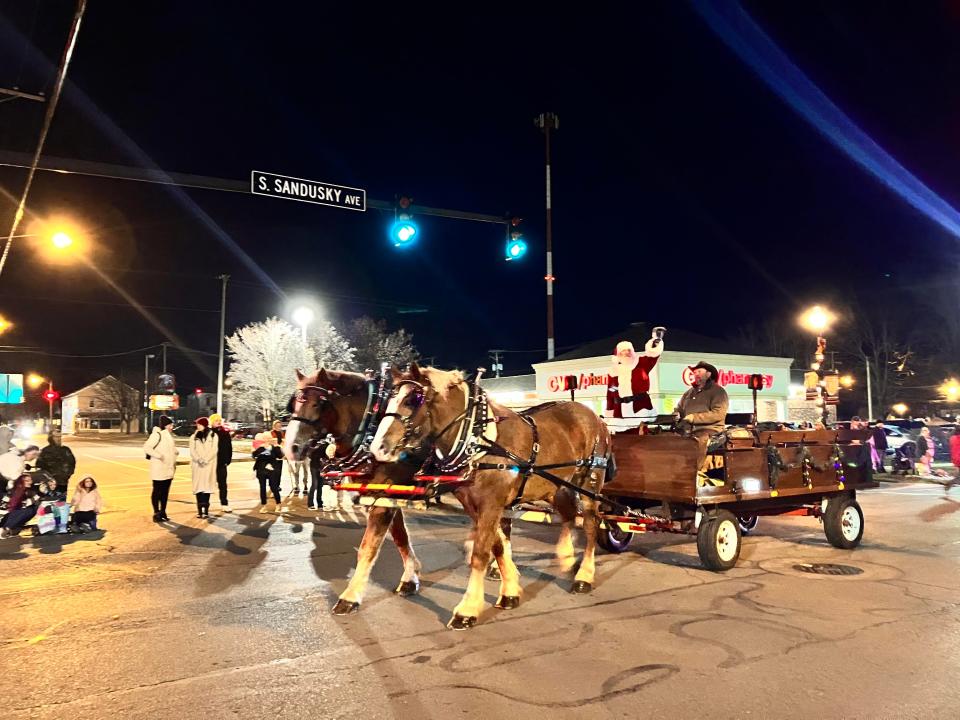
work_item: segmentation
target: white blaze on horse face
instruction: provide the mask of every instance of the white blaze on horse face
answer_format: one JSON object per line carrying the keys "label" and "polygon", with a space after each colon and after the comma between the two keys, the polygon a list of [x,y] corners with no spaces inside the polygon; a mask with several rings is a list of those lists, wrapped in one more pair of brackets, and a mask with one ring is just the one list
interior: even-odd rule
{"label": "white blaze on horse face", "polygon": [[[393,447],[389,448],[385,447],[384,442],[387,434],[394,423],[399,421],[394,417],[384,417],[380,422],[371,445],[371,450],[378,461],[385,462],[390,462],[395,460]],[[400,389],[396,396],[392,397],[389,402],[386,409],[386,414],[397,413],[403,398],[410,390],[409,386]]]}
{"label": "white blaze on horse face", "polygon": [[287,460],[293,461],[301,459],[293,449],[294,445],[298,445],[301,451],[305,443],[298,443],[298,437],[301,431],[301,423],[296,420],[291,420],[286,431],[283,447],[284,454]]}

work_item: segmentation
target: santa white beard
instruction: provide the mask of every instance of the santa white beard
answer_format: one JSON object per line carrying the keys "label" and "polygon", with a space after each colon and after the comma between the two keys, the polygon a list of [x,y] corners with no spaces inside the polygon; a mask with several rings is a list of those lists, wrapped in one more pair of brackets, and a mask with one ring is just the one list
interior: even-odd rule
{"label": "santa white beard", "polygon": [[637,365],[635,361],[633,367],[631,367],[624,363],[618,364],[616,372],[618,383],[618,394],[620,398],[628,397],[633,395],[632,384],[632,369]]}

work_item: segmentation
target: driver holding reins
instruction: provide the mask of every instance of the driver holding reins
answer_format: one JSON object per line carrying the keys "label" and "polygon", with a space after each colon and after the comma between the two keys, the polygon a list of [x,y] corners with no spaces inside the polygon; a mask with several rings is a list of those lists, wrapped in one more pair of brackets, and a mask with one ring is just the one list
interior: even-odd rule
{"label": "driver holding reins", "polygon": [[691,367],[694,379],[693,385],[682,396],[675,410],[679,417],[677,429],[682,432],[689,431],[705,446],[710,436],[724,430],[729,401],[727,393],[718,383],[719,373],[716,367],[708,363],[702,361]]}

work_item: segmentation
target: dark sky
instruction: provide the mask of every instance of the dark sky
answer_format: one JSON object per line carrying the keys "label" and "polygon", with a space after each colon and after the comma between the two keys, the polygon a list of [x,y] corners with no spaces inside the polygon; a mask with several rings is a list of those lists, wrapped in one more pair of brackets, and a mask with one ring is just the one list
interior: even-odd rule
{"label": "dark sky", "polygon": [[[791,316],[797,304],[844,287],[866,294],[895,292],[896,283],[923,276],[955,253],[956,240],[861,170],[783,102],[715,36],[692,7],[678,1],[639,3],[631,10],[601,6],[527,16],[486,5],[472,12],[394,4],[347,13],[330,3],[138,2],[91,1],[45,154],[142,166],[146,157],[165,170],[244,180],[252,168],[360,187],[379,200],[406,193],[423,205],[521,216],[530,253],[522,263],[504,263],[502,229],[489,225],[422,217],[420,244],[400,254],[386,240],[387,214],[357,213],[253,196],[194,190],[177,195],[159,186],[40,173],[29,203],[33,213],[67,209],[96,230],[101,269],[145,305],[192,309],[153,312],[189,346],[215,352],[220,272],[232,274],[227,329],[288,310],[200,220],[199,207],[284,290],[322,292],[327,313],[335,322],[368,313],[411,330],[422,353],[444,366],[485,363],[487,348],[534,350],[545,347],[543,139],[531,120],[542,111],[556,111],[562,124],[553,141],[557,345],[562,348],[614,333],[633,321],[649,321],[710,335],[734,334],[745,322],[776,314]],[[750,15],[853,120],[951,204],[960,204],[959,14],[946,3],[745,3]],[[3,340],[65,353],[112,353],[157,343],[165,338],[90,270],[51,270],[19,244],[0,282],[0,311],[19,325]],[[0,0],[0,86],[49,91],[54,73],[36,54],[58,62],[74,3],[49,0]],[[32,150],[43,118],[39,102],[0,102],[0,150]],[[100,368],[142,368],[142,353],[98,362],[4,355],[5,364],[35,365],[78,382]],[[0,167],[0,186],[17,197],[25,173]],[[508,355],[507,372],[522,372],[544,354]],[[0,228],[8,229],[14,205],[0,197]],[[180,375],[191,383],[210,382],[181,360]],[[429,313],[397,315],[395,308],[422,304]]]}

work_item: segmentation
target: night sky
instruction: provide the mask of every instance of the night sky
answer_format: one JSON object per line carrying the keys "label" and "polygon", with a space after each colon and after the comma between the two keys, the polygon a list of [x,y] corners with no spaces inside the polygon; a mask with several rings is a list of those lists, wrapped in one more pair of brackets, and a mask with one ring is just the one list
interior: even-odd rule
{"label": "night sky", "polygon": [[[290,296],[315,292],[335,323],[367,313],[413,332],[420,352],[440,365],[472,368],[487,362],[488,348],[534,351],[507,355],[506,372],[521,373],[545,356],[543,139],[532,118],[547,110],[561,117],[553,148],[557,346],[563,349],[614,333],[636,320],[717,336],[733,335],[745,323],[773,315],[788,317],[809,300],[848,290],[865,297],[895,294],[956,258],[956,239],[868,175],[781,100],[717,38],[692,7],[680,2],[639,3],[631,10],[594,6],[542,16],[482,5],[482,10],[430,10],[398,4],[343,13],[343,4],[188,2],[142,3],[91,1],[45,154],[143,167],[145,157],[164,170],[243,180],[255,169],[365,188],[372,199],[408,195],[422,205],[521,217],[530,252],[522,263],[503,262],[503,230],[498,226],[422,217],[419,245],[399,253],[386,239],[390,215],[373,210],[365,214],[247,195],[195,190],[177,194],[161,186],[39,173],[28,208],[38,214],[65,209],[95,230],[100,269],[145,305],[153,313],[190,347],[215,353],[220,272],[232,274],[227,329],[288,309],[200,220],[198,206]],[[953,3],[744,3],[751,16],[859,126],[952,205],[960,205],[960,16]],[[50,269],[18,242],[0,282],[0,312],[18,324],[2,341],[67,354],[113,353],[158,343],[165,338],[89,269]],[[59,57],[73,10],[72,1],[0,0],[0,86],[49,91]],[[4,354],[5,369],[59,373],[68,389],[99,371],[142,373],[143,353],[94,361]],[[16,100],[0,103],[0,150],[32,151],[42,122],[42,104]],[[18,198],[26,173],[0,167],[0,188]],[[192,385],[212,382],[193,366],[178,359],[180,378]],[[0,196],[0,227],[6,236],[15,204]],[[397,314],[408,307],[426,307],[427,313]]]}

